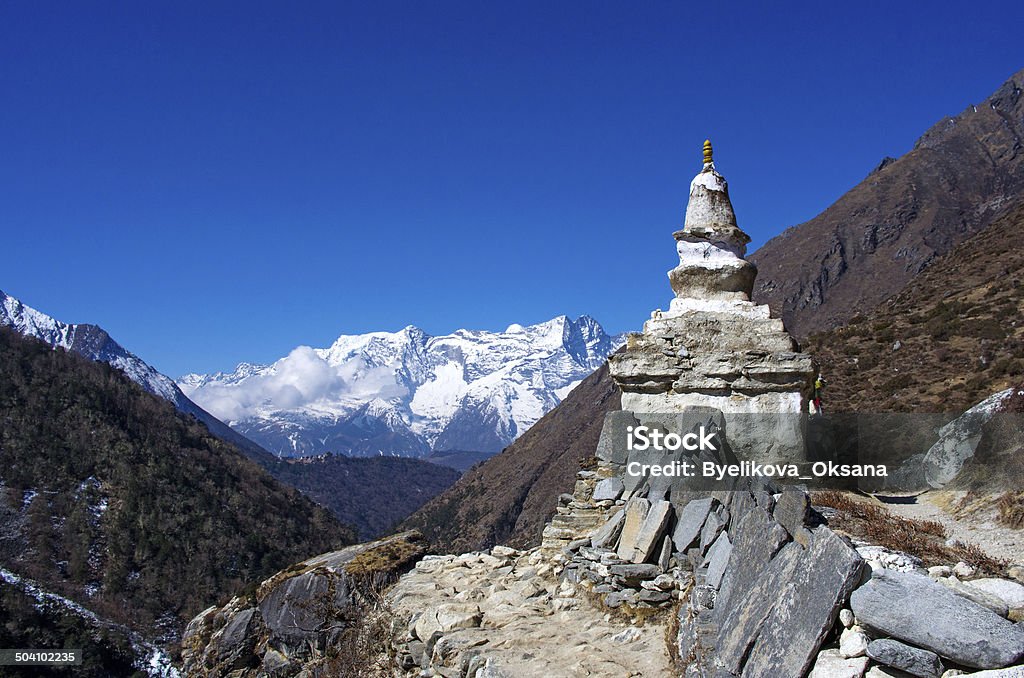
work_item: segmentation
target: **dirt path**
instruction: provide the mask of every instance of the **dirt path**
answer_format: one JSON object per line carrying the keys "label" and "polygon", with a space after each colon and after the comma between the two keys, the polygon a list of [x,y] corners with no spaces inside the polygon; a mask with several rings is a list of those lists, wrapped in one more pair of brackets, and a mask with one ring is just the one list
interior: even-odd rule
{"label": "dirt path", "polygon": [[939,522],[946,527],[950,539],[976,545],[991,556],[1007,560],[1012,564],[1024,564],[1024,531],[1001,526],[995,523],[993,511],[983,511],[971,516],[953,516],[935,502],[947,503],[951,493],[927,492],[912,498],[908,497],[892,498],[877,497],[890,512],[901,517]]}

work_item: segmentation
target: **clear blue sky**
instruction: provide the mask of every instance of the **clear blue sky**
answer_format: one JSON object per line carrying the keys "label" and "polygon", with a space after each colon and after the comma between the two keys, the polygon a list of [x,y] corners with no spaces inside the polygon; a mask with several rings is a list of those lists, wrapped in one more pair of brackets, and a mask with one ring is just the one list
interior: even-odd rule
{"label": "clear blue sky", "polygon": [[729,181],[740,224],[759,245],[785,228],[811,218],[866,175],[885,155],[900,156],[932,123],[983,99],[1024,64],[1024,3],[879,3],[841,11],[837,3],[369,2],[360,3],[72,2],[0,3],[0,289],[62,320],[99,323],[123,344],[171,376],[275,359],[298,344],[327,345],[336,335],[417,325],[432,333],[542,321],[558,314],[592,314],[611,331],[637,330],[652,308],[666,307],[671,296],[665,273],[676,262],[673,242],[705,136],[714,140],[717,165]]}

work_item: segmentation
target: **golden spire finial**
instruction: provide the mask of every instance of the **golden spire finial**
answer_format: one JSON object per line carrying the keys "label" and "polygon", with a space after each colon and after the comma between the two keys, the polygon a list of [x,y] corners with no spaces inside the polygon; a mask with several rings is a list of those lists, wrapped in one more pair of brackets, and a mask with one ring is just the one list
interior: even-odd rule
{"label": "golden spire finial", "polygon": [[708,138],[704,143],[703,148],[703,152],[704,164],[709,164],[713,162],[712,158],[712,154],[713,154],[711,141]]}

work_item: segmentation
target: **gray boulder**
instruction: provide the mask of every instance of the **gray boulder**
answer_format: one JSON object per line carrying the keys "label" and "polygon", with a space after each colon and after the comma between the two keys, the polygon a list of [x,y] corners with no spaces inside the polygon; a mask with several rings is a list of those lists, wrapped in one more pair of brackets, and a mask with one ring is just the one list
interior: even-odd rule
{"label": "gray boulder", "polygon": [[985,669],[1005,667],[1024,657],[1024,630],[989,610],[952,592],[924,575],[886,570],[874,571],[869,580],[852,594],[851,607],[858,621],[884,634],[918,647],[925,648],[965,666]]}
{"label": "gray boulder", "polygon": [[973,457],[981,438],[984,425],[989,421],[1000,404],[1013,392],[1011,388],[993,395],[974,406],[939,430],[939,439],[924,455],[922,462],[926,481],[932,488],[941,488],[951,481],[960,471],[966,461]]}

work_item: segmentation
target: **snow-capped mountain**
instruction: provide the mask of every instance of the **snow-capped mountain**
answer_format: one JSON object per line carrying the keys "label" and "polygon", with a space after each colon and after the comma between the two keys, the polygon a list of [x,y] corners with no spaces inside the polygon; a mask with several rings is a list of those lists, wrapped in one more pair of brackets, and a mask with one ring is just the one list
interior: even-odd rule
{"label": "snow-capped mountain", "polygon": [[93,324],[70,324],[55,319],[0,291],[0,325],[8,326],[21,334],[39,339],[52,346],[75,352],[91,360],[107,363],[123,372],[147,391],[171,402],[178,410],[194,416],[205,424],[216,435],[236,445],[253,458],[269,458],[265,451],[205,411],[186,396],[171,378],[164,375],[113,340],[105,330]]}
{"label": "snow-capped mountain", "polygon": [[560,402],[577,383],[598,368],[623,338],[610,336],[588,315],[574,320],[562,316],[528,327],[512,324],[502,333],[462,330],[443,336],[431,336],[412,326],[395,333],[381,332],[340,336],[328,349],[300,347],[271,365],[240,364],[233,373],[188,374],[177,383],[190,398],[246,436],[281,456],[301,456],[330,452],[357,455],[395,454],[415,456],[443,450],[499,451]]}
{"label": "snow-capped mountain", "polygon": [[77,353],[91,360],[107,363],[119,369],[149,392],[170,401],[182,410],[187,399],[173,381],[115,342],[106,331],[95,325],[87,324],[68,324],[55,319],[0,291],[0,325],[6,325],[24,335],[37,338],[53,346]]}

